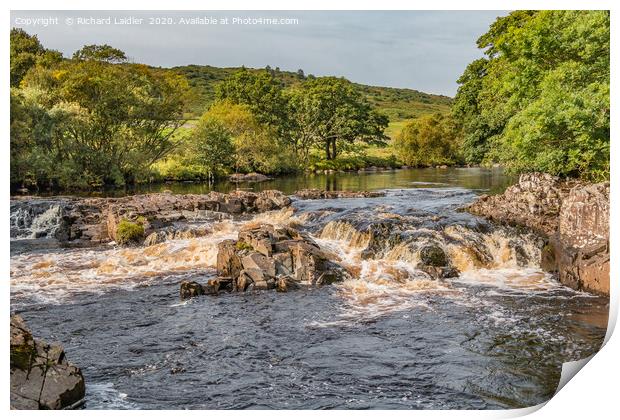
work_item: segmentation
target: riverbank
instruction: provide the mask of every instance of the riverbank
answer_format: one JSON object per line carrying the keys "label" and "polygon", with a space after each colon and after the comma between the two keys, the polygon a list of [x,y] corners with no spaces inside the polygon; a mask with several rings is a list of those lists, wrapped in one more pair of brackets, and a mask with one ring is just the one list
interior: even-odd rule
{"label": "riverbank", "polygon": [[590,184],[574,180],[565,180],[541,173],[522,174],[518,183],[510,187],[502,194],[482,197],[465,209],[471,213],[486,217],[495,222],[527,227],[546,236],[548,242],[543,251],[541,265],[545,270],[558,273],[559,278],[562,283],[572,288],[609,296],[610,288],[609,221],[609,182]]}

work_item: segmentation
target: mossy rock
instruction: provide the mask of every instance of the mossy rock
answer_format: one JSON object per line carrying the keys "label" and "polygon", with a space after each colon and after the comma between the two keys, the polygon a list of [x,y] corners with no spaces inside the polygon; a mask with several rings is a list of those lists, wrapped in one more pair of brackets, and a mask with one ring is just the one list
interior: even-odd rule
{"label": "mossy rock", "polygon": [[135,223],[125,219],[122,219],[119,223],[117,227],[116,234],[116,242],[120,245],[124,245],[132,243],[136,243],[141,242],[144,237],[145,232],[143,224],[139,223]]}
{"label": "mossy rock", "polygon": [[434,245],[428,245],[423,247],[420,251],[420,259],[423,264],[434,267],[443,267],[448,265],[448,260],[446,255],[444,251],[440,246]]}
{"label": "mossy rock", "polygon": [[243,250],[252,251],[253,249],[253,247],[249,244],[246,243],[242,241],[238,241],[235,246],[236,246],[236,249],[240,251],[245,251]]}
{"label": "mossy rock", "polygon": [[10,366],[26,371],[28,371],[30,367],[31,361],[36,355],[35,349],[33,345],[27,344],[23,344],[19,345],[10,345]]}

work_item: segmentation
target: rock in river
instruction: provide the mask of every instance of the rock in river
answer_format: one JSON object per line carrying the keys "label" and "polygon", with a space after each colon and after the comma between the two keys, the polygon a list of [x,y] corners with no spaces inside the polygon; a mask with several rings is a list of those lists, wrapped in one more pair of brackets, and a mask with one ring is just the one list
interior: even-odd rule
{"label": "rock in river", "polygon": [[525,226],[548,237],[548,243],[543,251],[541,265],[545,270],[558,272],[560,281],[571,288],[587,291],[603,295],[609,295],[610,274],[609,267],[610,256],[609,251],[609,182],[589,184],[574,180],[564,180],[547,174],[532,173],[521,175],[518,183],[508,188],[503,194],[492,196],[483,196],[466,209],[472,213],[486,217],[496,222]]}
{"label": "rock in river", "polygon": [[266,181],[272,179],[266,175],[254,172],[246,174],[238,173],[231,174],[229,178],[231,182],[261,182]]}
{"label": "rock in river", "polygon": [[331,256],[322,251],[316,243],[306,234],[289,227],[276,227],[267,223],[242,229],[239,233],[237,240],[225,240],[218,245],[217,266],[218,278],[210,280],[206,286],[191,282],[182,282],[181,287],[181,298],[187,298],[203,294],[215,294],[222,289],[236,291],[261,290],[274,289],[283,292],[296,288],[301,284],[314,285],[326,285],[343,280],[349,274],[342,266],[331,260]]}
{"label": "rock in river", "polygon": [[21,317],[13,314],[10,321],[10,403],[11,409],[58,409],[73,408],[82,404],[85,394],[85,385],[81,370],[67,361],[62,347],[55,344],[48,344],[42,340],[34,339],[30,331]]}
{"label": "rock in river", "polygon": [[304,189],[296,192],[295,196],[302,200],[311,199],[326,199],[349,198],[368,198],[381,197],[385,196],[385,192],[379,191],[333,191],[314,189]]}

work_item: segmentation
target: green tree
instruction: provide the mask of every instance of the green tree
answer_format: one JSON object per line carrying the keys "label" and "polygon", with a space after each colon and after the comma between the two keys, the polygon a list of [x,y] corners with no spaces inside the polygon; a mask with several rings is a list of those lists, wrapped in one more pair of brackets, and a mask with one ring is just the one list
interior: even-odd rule
{"label": "green tree", "polygon": [[247,105],[260,123],[264,124],[277,131],[279,135],[284,136],[287,129],[287,101],[283,92],[284,88],[281,82],[267,71],[253,72],[242,68],[225,81],[218,85],[216,89],[216,99],[222,101],[228,101],[234,104],[240,104]]}
{"label": "green tree", "polygon": [[477,164],[482,162],[489,152],[490,148],[490,139],[502,132],[503,126],[495,126],[492,121],[487,121],[481,114],[480,94],[483,86],[483,78],[485,77],[488,60],[483,58],[470,63],[463,74],[457,81],[460,86],[452,106],[452,113],[463,136],[463,157],[466,163]]}
{"label": "green tree", "polygon": [[369,143],[381,143],[387,138],[384,133],[388,123],[387,117],[374,111],[371,106],[361,93],[347,79],[332,77],[323,77],[308,80],[291,93],[290,103],[292,119],[291,124],[295,147],[306,157],[310,148],[315,145],[324,150],[326,159],[331,160],[336,158],[340,150],[357,141]]}
{"label": "green tree", "polygon": [[260,123],[248,105],[235,104],[229,101],[218,101],[212,105],[208,111],[204,114],[203,118],[217,122],[225,128],[234,147],[234,151],[231,155],[235,159],[226,162],[228,166],[234,168],[235,172],[257,172],[273,174],[275,173],[290,172],[296,169],[296,160],[288,143],[284,143],[278,140],[276,133],[269,126]]}
{"label": "green tree", "polygon": [[192,131],[190,138],[190,145],[189,150],[190,162],[200,166],[206,170],[210,182],[218,175],[225,173],[234,163],[235,150],[232,141],[231,133],[224,123],[211,115],[207,112],[201,118],[196,126]]}
{"label": "green tree", "polygon": [[608,11],[518,11],[498,19],[478,41],[478,47],[485,50],[486,59],[471,64],[459,81],[460,86],[453,109],[464,139],[464,154],[469,161],[492,160],[501,162],[514,172],[538,170],[564,176],[580,176],[585,178],[604,179],[609,177],[609,144],[610,20]]}
{"label": "green tree", "polygon": [[398,158],[407,165],[414,166],[427,166],[449,164],[455,164],[458,160],[457,156],[459,144],[457,134],[451,117],[440,114],[425,115],[410,122],[404,127],[394,141],[394,145]]}
{"label": "green tree", "polygon": [[73,54],[73,59],[78,60],[90,60],[101,61],[113,64],[123,63],[127,61],[126,55],[123,51],[110,46],[106,44],[102,45],[86,45]]}
{"label": "green tree", "polygon": [[62,55],[57,51],[45,49],[40,42],[36,35],[30,35],[20,28],[12,28],[10,34],[10,79],[11,87],[18,86],[30,68],[34,67],[36,64],[49,65],[57,62],[62,59]]}
{"label": "green tree", "polygon": [[[116,65],[97,60],[66,60],[48,67],[38,66],[30,70],[22,82],[24,92],[29,98],[27,109],[36,116],[28,144],[38,147],[24,147],[33,153],[45,146],[47,153],[55,160],[45,175],[36,175],[37,184],[45,183],[63,187],[131,184],[146,173],[152,164],[167,154],[174,146],[172,138],[184,121],[182,117],[187,97],[187,83],[182,77],[166,72],[151,69],[146,66],[129,64]],[[62,176],[65,168],[70,168],[70,175]]]}

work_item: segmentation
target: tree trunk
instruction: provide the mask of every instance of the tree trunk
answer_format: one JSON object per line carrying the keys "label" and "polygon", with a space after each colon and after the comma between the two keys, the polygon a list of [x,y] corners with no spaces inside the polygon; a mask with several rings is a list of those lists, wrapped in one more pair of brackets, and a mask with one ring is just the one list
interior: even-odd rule
{"label": "tree trunk", "polygon": [[337,148],[336,139],[334,139],[330,142],[332,142],[332,151],[331,155],[332,159],[336,159],[337,155]]}
{"label": "tree trunk", "polygon": [[330,144],[331,142],[330,140],[326,140],[325,144],[325,148],[326,158],[328,160],[332,160]]}

